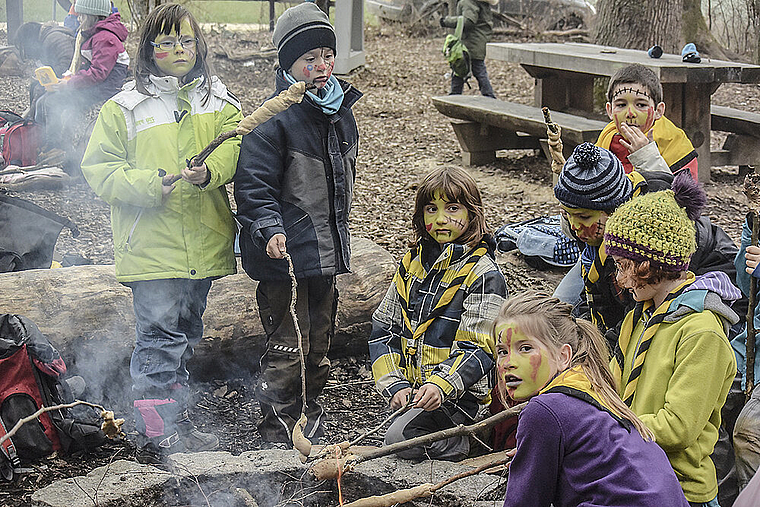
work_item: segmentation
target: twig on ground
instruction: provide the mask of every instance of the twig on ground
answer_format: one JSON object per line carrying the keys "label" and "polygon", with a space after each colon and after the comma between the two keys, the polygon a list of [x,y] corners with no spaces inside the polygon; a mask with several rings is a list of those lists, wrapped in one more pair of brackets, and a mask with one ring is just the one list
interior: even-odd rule
{"label": "twig on ground", "polygon": [[[75,400],[74,402],[65,404],[60,404],[52,406],[44,406],[32,414],[23,418],[19,419],[12,429],[0,438],[0,445],[13,436],[23,424],[35,420],[43,413],[70,408],[79,405],[85,405],[101,410],[101,418],[104,418],[101,428],[108,437],[112,438],[121,433],[121,426],[124,422],[124,419],[113,419],[113,412],[106,410],[103,406],[80,400]],[[112,433],[115,427],[116,433]],[[108,428],[104,428],[107,424]]]}

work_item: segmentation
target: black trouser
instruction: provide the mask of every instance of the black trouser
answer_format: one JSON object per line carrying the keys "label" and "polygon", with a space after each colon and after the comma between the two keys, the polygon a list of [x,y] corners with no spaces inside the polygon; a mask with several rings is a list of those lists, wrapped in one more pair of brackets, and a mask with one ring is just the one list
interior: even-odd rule
{"label": "black trouser", "polygon": [[[261,407],[263,419],[258,428],[263,440],[273,442],[290,442],[292,430],[302,411],[300,362],[297,336],[290,311],[291,285],[289,281],[283,282],[261,281],[258,286],[256,296],[262,323],[267,336],[266,352],[261,359],[261,373],[255,393]],[[299,278],[297,288],[296,313],[301,336],[306,364],[307,405],[306,410],[307,424],[303,434],[315,442],[323,433],[324,410],[316,401],[328,378],[330,362],[327,356],[333,334],[337,304],[337,293],[334,276]]]}
{"label": "black trouser", "polygon": [[[472,73],[478,82],[480,93],[484,96],[495,98],[494,92],[489,79],[488,76],[484,60],[479,60],[473,59],[471,62]],[[462,94],[464,85],[464,80],[452,72],[451,89],[450,95]]]}

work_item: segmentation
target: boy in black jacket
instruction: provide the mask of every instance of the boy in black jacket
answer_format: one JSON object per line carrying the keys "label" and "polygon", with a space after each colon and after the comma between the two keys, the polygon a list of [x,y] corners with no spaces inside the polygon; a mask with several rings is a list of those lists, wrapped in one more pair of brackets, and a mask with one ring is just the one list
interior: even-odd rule
{"label": "boy in black jacket", "polygon": [[256,295],[261,319],[267,336],[266,352],[261,359],[261,373],[255,393],[264,416],[258,430],[266,443],[290,443],[292,430],[301,413],[300,365],[296,331],[290,313],[291,285],[285,253],[290,255],[298,282],[296,308],[306,362],[307,399],[305,436],[316,442],[323,432],[324,411],[316,401],[327,380],[330,365],[327,355],[333,333],[337,304],[336,275],[349,272],[350,248],[348,221],[354,183],[358,132],[351,108],[362,94],[349,84],[334,77],[335,33],[326,16],[315,4],[306,2],[286,10],[278,19],[272,39],[278,50],[279,68],[276,72],[277,93],[297,81],[315,84],[316,90],[307,93],[302,102],[277,115],[243,138],[237,172],[234,181],[239,223],[242,227],[240,239],[243,267],[250,277],[259,281]]}

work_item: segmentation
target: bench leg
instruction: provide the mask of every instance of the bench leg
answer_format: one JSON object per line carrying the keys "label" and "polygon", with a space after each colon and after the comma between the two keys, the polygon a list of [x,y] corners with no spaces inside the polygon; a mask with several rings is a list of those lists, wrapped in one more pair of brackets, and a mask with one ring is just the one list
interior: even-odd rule
{"label": "bench leg", "polygon": [[509,131],[471,121],[459,120],[452,120],[451,124],[462,150],[462,160],[464,165],[483,165],[493,162],[496,158],[496,151],[506,149],[539,149],[538,139],[527,136],[521,136]]}

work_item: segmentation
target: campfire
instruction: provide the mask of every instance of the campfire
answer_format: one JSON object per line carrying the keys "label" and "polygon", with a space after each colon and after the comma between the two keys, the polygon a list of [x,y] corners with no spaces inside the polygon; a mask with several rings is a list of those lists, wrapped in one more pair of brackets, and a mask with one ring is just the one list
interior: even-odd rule
{"label": "campfire", "polygon": [[[140,507],[190,506],[195,507],[282,507],[289,506],[312,507],[338,507],[341,495],[347,505],[358,500],[416,488],[470,471],[474,468],[455,463],[432,461],[417,464],[387,456],[363,462],[341,477],[340,490],[335,479],[318,480],[300,463],[297,450],[247,451],[236,457],[226,452],[211,452],[173,455],[169,471],[120,459],[85,476],[59,481],[36,492],[32,498],[37,506],[70,507],[74,505],[92,505],[92,499],[97,497],[98,505],[128,505]],[[460,507],[478,501],[502,502],[507,481],[502,473],[493,475],[475,474],[450,483],[433,494],[410,500],[406,505],[425,507]]]}

